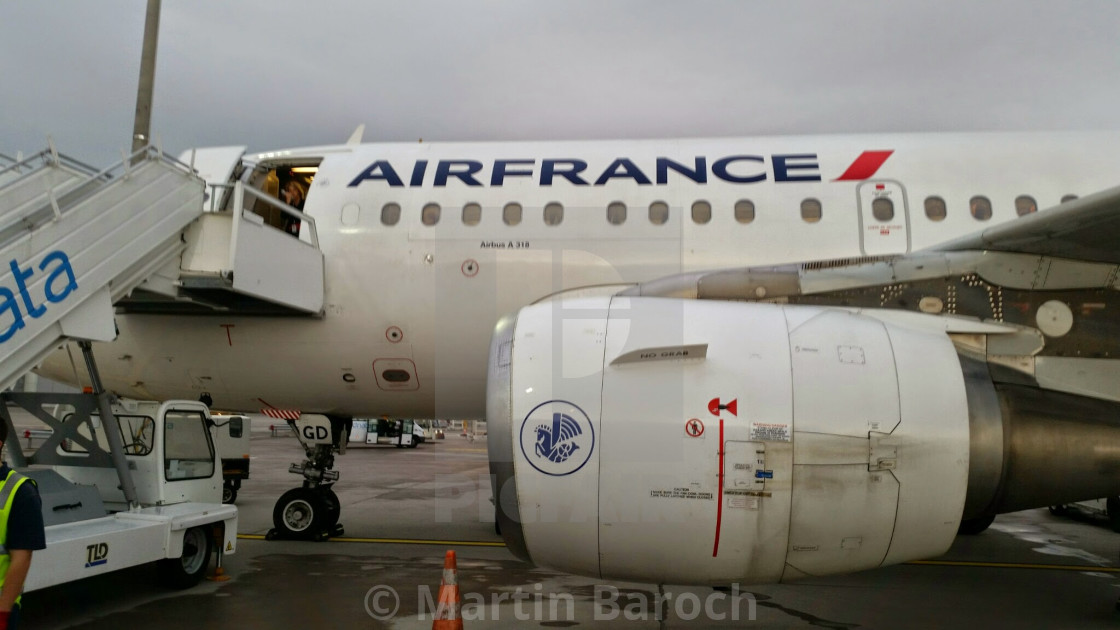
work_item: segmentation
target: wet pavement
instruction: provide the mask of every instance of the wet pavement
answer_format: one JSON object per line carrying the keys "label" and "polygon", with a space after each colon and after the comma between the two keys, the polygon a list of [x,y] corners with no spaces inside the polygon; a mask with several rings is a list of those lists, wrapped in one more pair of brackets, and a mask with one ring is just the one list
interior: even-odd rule
{"label": "wet pavement", "polygon": [[[253,440],[252,476],[239,495],[242,540],[237,554],[226,558],[229,582],[206,582],[188,591],[169,592],[155,584],[153,568],[143,567],[36,592],[25,596],[26,628],[253,628],[276,627],[339,628],[430,628],[446,549],[456,549],[466,627],[787,628],[938,628],[952,625],[1033,628],[1114,628],[1120,619],[1113,606],[1120,595],[1120,575],[1115,568],[1120,536],[1096,520],[1051,516],[1045,509],[1000,516],[990,530],[978,536],[958,538],[950,553],[930,564],[912,564],[785,585],[747,586],[740,594],[699,588],[599,582],[529,567],[498,546],[268,541],[258,539],[271,525],[272,502],[297,479],[285,471],[301,454],[293,438],[269,438],[265,432]],[[373,539],[453,540],[495,545],[486,477],[485,443],[449,436],[447,440],[415,449],[357,448],[337,460],[343,477],[337,486],[348,540]]]}

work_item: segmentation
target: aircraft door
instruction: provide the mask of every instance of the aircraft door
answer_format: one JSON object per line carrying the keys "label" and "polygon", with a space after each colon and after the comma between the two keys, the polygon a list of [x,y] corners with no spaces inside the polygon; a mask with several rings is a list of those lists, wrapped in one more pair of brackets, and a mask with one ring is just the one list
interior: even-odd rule
{"label": "aircraft door", "polygon": [[859,213],[860,244],[862,253],[867,256],[873,256],[908,253],[911,244],[908,206],[904,188],[899,182],[890,180],[871,180],[860,184],[857,190]]}

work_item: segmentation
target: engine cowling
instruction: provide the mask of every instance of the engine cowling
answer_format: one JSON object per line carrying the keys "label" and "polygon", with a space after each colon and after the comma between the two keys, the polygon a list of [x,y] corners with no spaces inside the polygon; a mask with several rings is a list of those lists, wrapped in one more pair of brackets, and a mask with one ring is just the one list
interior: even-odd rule
{"label": "engine cowling", "polygon": [[700,584],[771,582],[865,569],[944,553],[955,537],[969,486],[969,396],[956,350],[947,335],[894,325],[855,313],[816,307],[647,298],[613,297],[550,302],[529,307],[499,323],[492,342],[488,394],[488,438],[499,525],[513,553],[538,565],[601,578]]}

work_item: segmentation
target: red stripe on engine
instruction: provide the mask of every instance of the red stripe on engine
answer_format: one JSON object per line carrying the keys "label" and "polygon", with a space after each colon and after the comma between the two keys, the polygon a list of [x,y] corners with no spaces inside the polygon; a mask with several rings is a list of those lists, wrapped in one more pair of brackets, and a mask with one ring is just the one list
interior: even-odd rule
{"label": "red stripe on engine", "polygon": [[724,437],[724,422],[722,417],[719,422],[719,440],[718,463],[718,492],[717,515],[713,553],[713,557],[717,557],[719,545],[722,514],[722,501],[724,486],[724,452],[725,448]]}
{"label": "red stripe on engine", "polygon": [[848,168],[840,177],[833,181],[863,180],[874,176],[877,171],[888,158],[893,154],[893,150],[886,150],[884,151],[864,151]]}

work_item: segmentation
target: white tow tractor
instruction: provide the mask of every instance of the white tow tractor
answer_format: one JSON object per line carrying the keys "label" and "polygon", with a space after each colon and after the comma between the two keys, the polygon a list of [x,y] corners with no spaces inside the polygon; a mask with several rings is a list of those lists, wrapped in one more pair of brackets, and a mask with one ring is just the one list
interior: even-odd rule
{"label": "white tow tractor", "polygon": [[0,414],[14,436],[9,405],[18,405],[54,429],[52,435],[32,454],[24,455],[17,440],[8,440],[8,457],[14,468],[36,482],[42,502],[47,548],[36,552],[24,591],[31,591],[154,561],[162,582],[174,588],[192,587],[205,575],[212,553],[227,554],[236,551],[237,507],[222,504],[222,469],[210,432],[211,419],[206,405],[192,401],[142,402],[122,400],[112,404],[108,394],[44,394],[11,392],[1,395]]}

